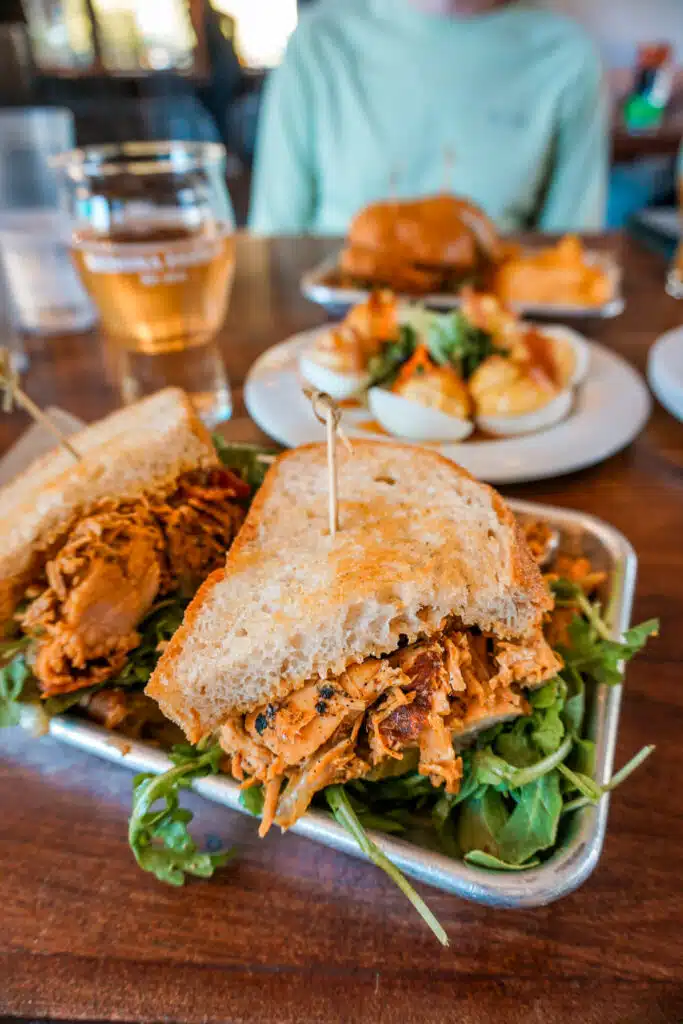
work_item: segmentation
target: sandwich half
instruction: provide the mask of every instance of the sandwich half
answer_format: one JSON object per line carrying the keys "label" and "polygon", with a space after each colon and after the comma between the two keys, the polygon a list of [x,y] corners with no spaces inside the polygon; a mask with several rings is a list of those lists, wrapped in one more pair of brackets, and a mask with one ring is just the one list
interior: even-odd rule
{"label": "sandwich half", "polygon": [[43,697],[52,697],[89,688],[115,678],[140,640],[137,627],[159,600],[179,591],[192,594],[203,579],[225,560],[225,554],[245,515],[239,501],[250,491],[240,479],[221,467],[210,436],[194,412],[187,396],[178,389],[165,389],[90,426],[70,438],[81,458],[78,462],[60,448],[38,460],[0,492],[0,632],[30,640],[27,658]]}
{"label": "sandwich half", "polygon": [[334,783],[417,770],[450,793],[457,793],[463,769],[458,749],[484,727],[529,712],[524,692],[554,676],[561,665],[542,635],[542,619],[553,603],[513,516],[499,495],[450,461],[431,451],[389,443],[354,442],[354,454],[339,453],[339,531],[333,541],[328,532],[326,448],[322,445],[305,446],[280,456],[270,471],[224,564],[203,583],[145,689],[193,743],[217,733],[232,775],[244,785],[264,785],[263,834],[273,821],[286,829],[303,814],[317,792]]}

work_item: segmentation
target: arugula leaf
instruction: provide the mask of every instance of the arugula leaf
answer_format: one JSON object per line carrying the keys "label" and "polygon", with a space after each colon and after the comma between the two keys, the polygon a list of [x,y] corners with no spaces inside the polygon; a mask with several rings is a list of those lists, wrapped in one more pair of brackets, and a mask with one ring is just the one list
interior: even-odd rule
{"label": "arugula leaf", "polygon": [[464,855],[473,850],[480,850],[495,857],[499,855],[498,836],[507,823],[509,816],[503,796],[493,788],[487,787],[480,795],[472,797],[461,806],[456,831],[458,844]]}
{"label": "arugula leaf", "polygon": [[555,844],[563,804],[558,774],[553,771],[542,776],[513,792],[516,806],[501,829],[496,833],[497,850],[494,855],[510,865],[519,865]]}
{"label": "arugula leaf", "polygon": [[520,718],[507,729],[501,731],[494,741],[493,746],[496,754],[501,757],[510,765],[515,768],[528,767],[539,759],[538,749],[533,740],[530,730],[531,719]]}
{"label": "arugula leaf", "polygon": [[568,695],[565,700],[561,713],[562,719],[568,732],[572,733],[575,737],[579,738],[585,715],[585,685],[581,676],[573,667],[564,668],[562,673],[568,677]]}
{"label": "arugula leaf", "polygon": [[[649,745],[644,747],[619,770],[606,785],[600,787],[589,777],[589,782],[598,789],[598,795],[588,795],[582,789],[582,795],[564,805],[561,813],[565,814],[588,805],[597,803],[600,797],[616,788],[638,768],[650,755],[655,749],[655,745]],[[579,781],[584,784],[587,777],[583,776]],[[581,789],[580,784],[575,787]]]}
{"label": "arugula leaf", "polygon": [[362,790],[356,785],[356,790],[364,796],[369,797],[372,804],[377,798],[384,802],[412,804],[419,797],[432,795],[434,788],[429,779],[416,771],[405,775],[375,782],[361,782]]}
{"label": "arugula leaf", "polygon": [[475,849],[467,852],[463,858],[467,863],[492,870],[521,871],[530,869],[537,866],[541,863],[540,859],[536,857],[521,864],[511,864],[484,851]]}
{"label": "arugula leaf", "polygon": [[12,660],[0,668],[0,728],[10,727],[20,725],[21,715],[21,698],[23,694],[25,685],[31,675],[30,671],[22,655],[16,654]]}
{"label": "arugula leaf", "polygon": [[493,354],[507,355],[508,350],[495,345],[492,334],[473,325],[459,309],[449,314],[432,314],[427,326],[426,343],[432,357],[440,365],[452,365],[466,381],[482,363]]}
{"label": "arugula leaf", "polygon": [[444,853],[455,858],[460,857],[460,850],[457,840],[453,815],[453,809],[457,798],[448,794],[442,794],[434,805],[431,812],[432,825],[436,833],[440,846]]}
{"label": "arugula leaf", "polygon": [[436,918],[402,873],[382,852],[366,833],[354,811],[343,786],[335,785],[326,788],[324,792],[329,807],[336,821],[351,834],[364,854],[378,867],[385,872],[406,896],[443,946],[448,946],[449,942],[445,931]]}
{"label": "arugula leaf", "polygon": [[562,646],[558,648],[567,668],[578,672],[599,684],[618,685],[623,682],[623,663],[628,661],[643,648],[649,637],[658,634],[658,620],[649,620],[627,631],[621,642],[607,639],[600,635],[595,625],[595,620],[589,620],[576,616],[568,628],[570,646]]}
{"label": "arugula leaf", "polygon": [[599,684],[617,685],[623,682],[623,668],[621,664],[629,661],[643,648],[650,637],[659,634],[659,620],[650,619],[626,631],[620,642],[612,639],[609,624],[601,617],[599,606],[589,601],[580,586],[564,577],[551,582],[551,589],[559,606],[576,607],[579,612],[568,627],[570,645],[557,648],[568,670],[589,677]]}
{"label": "arugula leaf", "polygon": [[220,460],[225,467],[236,473],[251,487],[253,492],[259,489],[272,462],[278,453],[278,449],[245,443],[228,442],[218,434],[214,434],[212,438],[214,446]]}
{"label": "arugula leaf", "polygon": [[[186,874],[210,878],[216,867],[224,865],[232,855],[232,851],[220,853],[205,853],[198,850],[187,828],[193,814],[179,806],[179,790],[190,786],[193,780],[218,772],[223,754],[219,745],[214,743],[208,746],[198,745],[195,749],[189,745],[174,747],[170,756],[175,766],[162,774],[140,774],[135,777],[133,785],[133,801],[128,833],[129,844],[140,867],[152,873],[161,881],[177,886],[184,884]],[[154,809],[161,802],[163,807]]]}
{"label": "arugula leaf", "polygon": [[576,738],[571,752],[567,760],[570,767],[577,771],[592,777],[595,769],[595,743],[588,739],[580,738]]}
{"label": "arugula leaf", "polygon": [[393,815],[387,814],[378,814],[371,811],[363,810],[356,810],[357,816],[363,828],[379,831],[389,834],[397,834],[405,832],[410,824],[400,820],[401,814],[394,812]]}
{"label": "arugula leaf", "polygon": [[384,345],[380,352],[373,356],[368,362],[369,386],[390,386],[396,378],[400,368],[414,353],[418,343],[418,334],[413,325],[405,324],[400,327],[398,339]]}
{"label": "arugula leaf", "polygon": [[251,814],[257,817],[261,817],[264,805],[264,795],[262,786],[253,786],[240,791],[239,800],[241,805]]}

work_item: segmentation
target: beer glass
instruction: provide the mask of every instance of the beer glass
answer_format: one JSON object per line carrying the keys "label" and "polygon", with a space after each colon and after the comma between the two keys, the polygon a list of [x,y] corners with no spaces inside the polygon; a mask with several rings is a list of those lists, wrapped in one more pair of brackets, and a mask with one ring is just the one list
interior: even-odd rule
{"label": "beer glass", "polygon": [[72,256],[83,281],[99,311],[104,330],[110,341],[110,365],[114,366],[125,404],[170,384],[186,389],[203,420],[210,426],[231,416],[230,388],[215,337],[224,319],[233,279],[235,262],[234,219],[225,181],[226,150],[217,143],[144,142],[92,147],[59,155],[55,162],[64,175],[73,223]]}

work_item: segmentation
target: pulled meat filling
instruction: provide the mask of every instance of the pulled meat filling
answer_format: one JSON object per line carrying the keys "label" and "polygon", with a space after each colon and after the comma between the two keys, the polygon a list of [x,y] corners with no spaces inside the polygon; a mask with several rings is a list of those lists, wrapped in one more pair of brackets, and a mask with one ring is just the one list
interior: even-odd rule
{"label": "pulled meat filling", "polygon": [[529,713],[521,688],[538,685],[555,675],[561,664],[540,633],[517,642],[489,638],[454,626],[436,637],[407,646],[387,657],[352,666],[335,680],[317,680],[292,693],[287,699],[230,719],[221,729],[220,744],[230,759],[231,774],[245,785],[265,784],[265,798],[261,835],[274,822],[287,829],[307,810],[315,793],[329,785],[346,782],[404,758],[407,751],[417,751],[419,772],[450,793],[457,793],[462,775],[462,761],[454,748],[453,739],[495,718]]}
{"label": "pulled meat filling", "polygon": [[179,479],[176,490],[164,500],[142,497],[133,501],[102,501],[72,529],[58,552],[45,565],[43,581],[27,590],[28,605],[18,618],[23,631],[36,637],[33,670],[45,697],[67,693],[107,681],[121,671],[131,650],[141,642],[137,628],[157,599],[178,588],[191,592],[221,563],[245,515],[234,499],[248,495],[249,487],[227,470],[189,472]]}

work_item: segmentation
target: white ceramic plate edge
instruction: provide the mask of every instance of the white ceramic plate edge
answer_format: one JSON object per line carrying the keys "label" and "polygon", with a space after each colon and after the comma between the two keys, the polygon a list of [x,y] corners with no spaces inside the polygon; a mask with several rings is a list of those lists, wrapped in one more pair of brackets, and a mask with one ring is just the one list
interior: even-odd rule
{"label": "white ceramic plate edge", "polygon": [[[433,445],[435,449],[459,462],[477,477],[495,484],[520,483],[558,476],[597,464],[624,448],[641,432],[651,412],[651,397],[643,379],[627,361],[598,343],[591,342],[591,368],[585,381],[577,393],[578,410],[564,421],[544,431],[519,437],[488,441]],[[288,447],[324,439],[324,429],[316,420],[303,394],[296,366],[299,350],[313,343],[317,333],[328,328],[324,326],[300,333],[265,352],[253,365],[245,382],[244,397],[249,415],[271,437]],[[355,427],[354,421],[371,419],[367,410],[345,412],[345,428],[348,436],[385,441],[395,439]],[[610,396],[612,402],[605,408],[605,395]]]}

